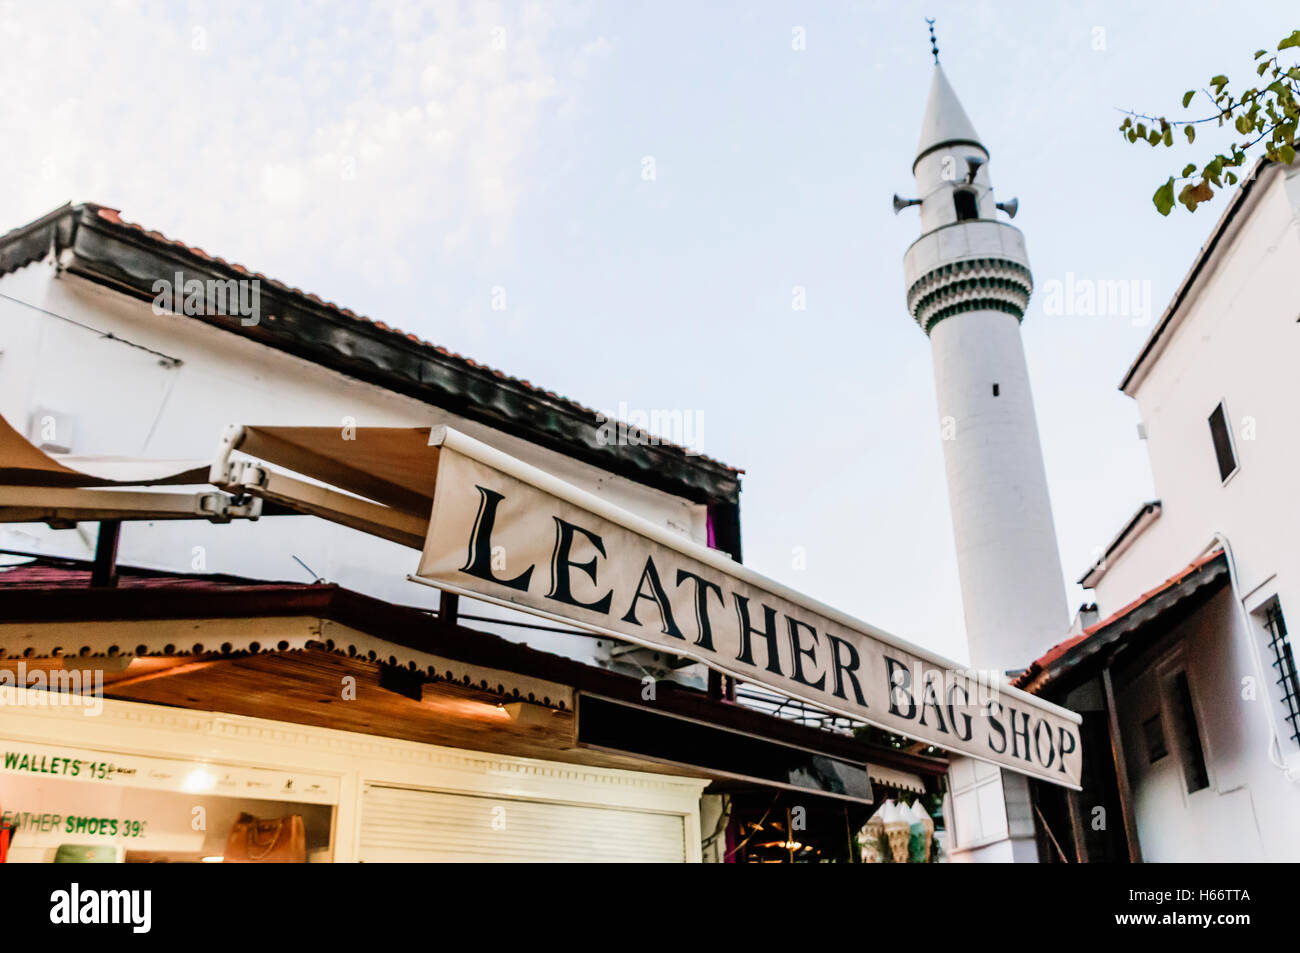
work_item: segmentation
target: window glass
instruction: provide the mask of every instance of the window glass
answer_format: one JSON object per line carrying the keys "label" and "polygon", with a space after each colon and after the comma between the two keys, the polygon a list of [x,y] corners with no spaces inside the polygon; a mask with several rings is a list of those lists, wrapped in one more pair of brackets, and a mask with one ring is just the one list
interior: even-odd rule
{"label": "window glass", "polygon": [[46,863],[219,862],[226,858],[243,861],[322,861],[331,858],[334,807],[338,799],[338,778],[296,772],[18,743],[0,740],[0,814],[11,831],[8,861]]}
{"label": "window glass", "polygon": [[1168,700],[1173,727],[1178,746],[1187,792],[1191,793],[1209,787],[1209,781],[1201,741],[1193,707],[1189,684],[1185,671],[1179,671],[1170,678],[1168,684]]}
{"label": "window glass", "polygon": [[975,196],[972,191],[965,189],[959,189],[954,194],[954,198],[957,220],[964,221],[978,218],[978,210]]}
{"label": "window glass", "polygon": [[1237,469],[1237,463],[1231,441],[1224,407],[1221,402],[1210,416],[1209,421],[1213,444],[1221,480],[1225,480]]}
{"label": "window glass", "polygon": [[1142,725],[1149,763],[1154,764],[1168,755],[1160,716],[1158,713],[1145,721]]}

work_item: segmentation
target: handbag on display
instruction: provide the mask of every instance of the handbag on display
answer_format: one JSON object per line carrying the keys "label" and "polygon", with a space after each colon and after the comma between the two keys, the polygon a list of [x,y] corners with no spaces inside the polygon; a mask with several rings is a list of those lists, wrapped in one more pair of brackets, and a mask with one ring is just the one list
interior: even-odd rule
{"label": "handbag on display", "polygon": [[53,863],[118,863],[122,861],[120,848],[112,845],[90,845],[64,844],[58,846]]}
{"label": "handbag on display", "polygon": [[241,813],[232,828],[223,857],[224,863],[305,863],[307,859],[305,825],[302,815],[292,814],[277,818],[261,819],[247,813]]}

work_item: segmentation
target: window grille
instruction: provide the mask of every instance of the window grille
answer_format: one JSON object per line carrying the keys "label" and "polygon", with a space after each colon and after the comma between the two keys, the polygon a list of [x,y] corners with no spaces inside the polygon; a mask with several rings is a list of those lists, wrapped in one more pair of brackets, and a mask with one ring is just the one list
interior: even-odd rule
{"label": "window grille", "polygon": [[1276,671],[1278,676],[1275,683],[1281,690],[1285,713],[1284,719],[1291,729],[1290,739],[1300,745],[1300,682],[1292,649],[1288,639],[1286,626],[1279,603],[1275,601],[1265,609],[1265,627],[1270,637],[1268,645],[1273,654],[1272,666]]}

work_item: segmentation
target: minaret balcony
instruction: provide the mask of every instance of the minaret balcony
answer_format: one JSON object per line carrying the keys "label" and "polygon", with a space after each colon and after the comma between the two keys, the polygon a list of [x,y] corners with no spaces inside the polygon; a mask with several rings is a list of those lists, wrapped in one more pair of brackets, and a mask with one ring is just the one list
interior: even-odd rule
{"label": "minaret balcony", "polygon": [[1022,318],[1032,292],[1033,284],[1022,232],[1013,226],[997,220],[975,220],[955,223],[928,232],[911,245],[905,255],[904,265],[909,310],[927,335],[935,323],[954,314],[975,310],[1001,310]]}

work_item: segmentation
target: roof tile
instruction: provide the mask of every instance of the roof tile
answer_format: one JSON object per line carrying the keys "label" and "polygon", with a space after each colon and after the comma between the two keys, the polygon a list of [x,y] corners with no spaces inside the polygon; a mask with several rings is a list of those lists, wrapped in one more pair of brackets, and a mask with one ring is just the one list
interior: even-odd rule
{"label": "roof tile", "polygon": [[[464,362],[470,367],[490,373],[500,379],[512,382],[532,393],[566,403],[585,414],[595,417],[603,415],[572,400],[513,377],[499,370],[481,364],[424,340],[412,333],[404,333],[387,325],[294,287],[288,286],[259,272],[251,272],[245,266],[210,256],[201,250],[187,245],[183,241],[169,239],[161,233],[121,218],[120,210],[95,205],[91,205],[104,220],[136,231],[154,240],[177,247],[204,260],[216,261],[238,273],[252,276],[278,289],[303,297],[336,313],[372,325],[377,329],[403,337],[421,346],[430,348],[438,353]],[[690,455],[701,461],[718,466],[732,473],[743,474],[743,470],[659,438],[658,443]]]}

